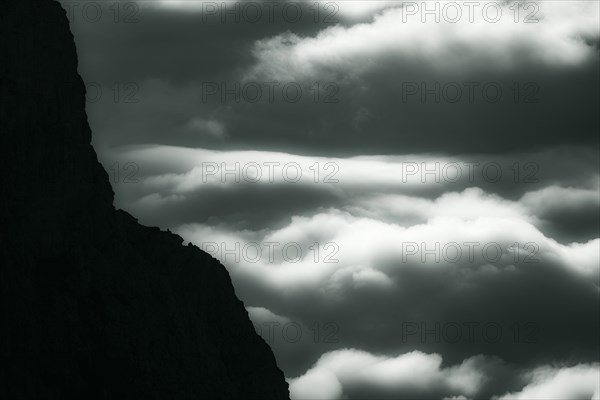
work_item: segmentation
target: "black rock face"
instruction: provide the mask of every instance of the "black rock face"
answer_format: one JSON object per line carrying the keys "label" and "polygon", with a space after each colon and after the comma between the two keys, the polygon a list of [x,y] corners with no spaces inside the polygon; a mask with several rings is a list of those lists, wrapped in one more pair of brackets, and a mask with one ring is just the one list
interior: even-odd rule
{"label": "black rock face", "polygon": [[227,270],[216,260],[194,246],[183,246],[181,237],[139,224],[132,216],[113,208],[113,191],[90,143],[92,137],[85,112],[85,86],[77,71],[77,57],[66,14],[58,2],[50,0],[8,0],[0,6],[0,208],[0,358],[0,398],[132,398],[289,399],[287,384],[267,344],[255,333],[242,302],[236,298]]}

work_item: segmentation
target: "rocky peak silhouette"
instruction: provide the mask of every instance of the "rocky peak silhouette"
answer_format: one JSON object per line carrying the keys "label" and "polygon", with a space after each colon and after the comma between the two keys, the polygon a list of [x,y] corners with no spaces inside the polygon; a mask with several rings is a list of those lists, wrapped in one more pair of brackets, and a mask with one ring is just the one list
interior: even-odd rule
{"label": "rocky peak silhouette", "polygon": [[77,55],[65,10],[54,0],[7,0],[0,7],[0,149],[2,172],[0,176],[0,258],[1,317],[0,342],[1,367],[0,398],[133,398],[288,399],[288,387],[269,347],[255,332],[242,302],[236,298],[228,272],[217,260],[192,245],[183,246],[180,236],[140,225],[126,212],[113,209],[113,191],[90,143],[92,137],[85,111],[85,86],[77,71]]}

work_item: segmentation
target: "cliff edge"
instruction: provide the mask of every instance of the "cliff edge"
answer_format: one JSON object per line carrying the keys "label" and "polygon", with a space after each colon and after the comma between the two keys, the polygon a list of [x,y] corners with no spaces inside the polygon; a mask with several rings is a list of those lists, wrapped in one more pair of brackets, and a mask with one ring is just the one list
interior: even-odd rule
{"label": "cliff edge", "polygon": [[130,398],[289,399],[287,384],[268,345],[255,333],[242,302],[236,298],[228,272],[217,260],[192,245],[183,246],[180,236],[140,225],[128,214],[113,208],[113,191],[91,145],[91,133],[85,112],[85,86],[77,71],[77,54],[64,9],[54,0],[8,0],[0,6],[0,160],[0,261],[0,326],[0,398]]}

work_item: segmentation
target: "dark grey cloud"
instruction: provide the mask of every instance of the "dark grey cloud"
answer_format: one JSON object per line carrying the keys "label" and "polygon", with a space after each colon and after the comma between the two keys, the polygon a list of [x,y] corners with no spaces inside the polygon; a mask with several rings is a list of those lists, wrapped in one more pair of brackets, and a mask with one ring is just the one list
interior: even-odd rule
{"label": "dark grey cloud", "polygon": [[[269,10],[273,2],[250,2],[265,14],[255,22],[253,17],[243,11],[226,14],[226,10],[232,10],[236,4],[244,6],[244,2],[205,2],[208,12],[200,12],[191,7],[157,7],[158,1],[121,4],[119,16],[115,17],[114,3],[62,1],[64,5],[72,3],[71,26],[76,38],[84,80],[107,81],[117,80],[138,82],[150,78],[170,80],[173,84],[182,85],[198,79],[214,79],[230,77],[239,69],[252,61],[249,49],[254,41],[287,30],[292,30],[304,35],[311,35],[341,19],[335,18],[326,21],[324,15],[316,18],[313,5],[295,2],[294,6],[302,9],[301,17],[296,19],[290,9],[289,16],[273,11],[270,17]],[[100,17],[96,14],[96,9],[101,9]],[[217,10],[212,9],[217,4]]]}
{"label": "dark grey cloud", "polygon": [[[559,71],[540,71],[537,67],[512,74],[484,73],[461,77],[447,76],[433,80],[423,73],[423,67],[416,65],[408,70],[391,65],[387,73],[378,72],[355,83],[342,83],[327,81],[321,84],[319,101],[314,102],[315,88],[313,82],[278,81],[270,104],[267,80],[244,82],[234,75],[225,79],[196,79],[189,82],[184,92],[170,82],[159,85],[150,81],[130,80],[137,83],[136,104],[116,104],[107,96],[94,108],[90,107],[91,121],[99,126],[97,140],[112,144],[151,143],[221,149],[266,149],[309,154],[348,155],[363,154],[392,154],[428,151],[458,153],[500,153],[508,151],[537,150],[543,145],[573,144],[597,147],[598,117],[595,111],[600,105],[596,89],[598,64],[594,63],[584,67]],[[434,102],[433,97],[422,104],[419,93],[403,99],[404,93],[417,87],[434,88],[438,82],[442,88],[457,84],[465,91],[467,82],[477,82],[478,86],[495,85],[503,89],[503,99],[496,104],[480,98],[470,105],[465,93],[460,103]],[[216,120],[223,124],[227,132],[227,142],[187,132],[185,128],[189,121],[197,117]],[[537,90],[537,103],[526,104],[514,101],[512,89],[516,84],[521,91]],[[243,102],[244,87],[254,99],[255,86],[263,93],[257,103]],[[292,103],[286,100],[284,89],[289,90],[288,100],[300,93],[299,102]],[[231,93],[221,96],[222,91],[234,90],[240,98],[239,104]],[[112,91],[107,84],[103,90],[110,95]],[[337,103],[325,103],[328,96]]]}
{"label": "dark grey cloud", "polygon": [[[506,51],[524,56],[510,68],[500,69],[485,65],[474,65],[467,68],[439,68],[447,61],[441,56],[406,58],[400,53],[374,53],[372,65],[358,74],[346,65],[328,66],[326,60],[313,72],[289,71],[288,78],[261,73],[248,75],[262,56],[255,46],[262,41],[269,51],[286,53],[274,44],[282,32],[290,32],[291,47],[312,39],[311,46],[320,46],[318,33],[332,24],[316,23],[308,16],[295,23],[286,23],[282,17],[260,23],[222,23],[219,16],[204,18],[202,13],[144,6],[137,23],[115,23],[107,14],[96,23],[87,22],[76,12],[73,26],[80,49],[81,68],[85,81],[103,85],[104,98],[88,107],[98,142],[114,145],[137,143],[155,143],[207,148],[258,148],[314,154],[391,154],[427,151],[497,153],[565,143],[598,146],[598,57],[592,40],[579,44],[593,55],[572,65],[536,60],[534,44],[509,43]],[[226,142],[184,133],[185,124],[197,117],[217,120],[225,126],[228,134]],[[135,104],[114,103],[112,86],[116,82],[136,85]],[[287,100],[281,89],[290,83],[302,88],[301,100],[293,103]],[[439,104],[431,93],[421,102],[421,87],[431,91],[437,83]],[[475,50],[457,43],[455,53],[471,57]],[[247,84],[258,84],[264,93],[258,102],[252,103],[254,89]],[[232,94],[221,95],[221,82],[228,91],[239,85],[239,103]],[[273,104],[269,100],[267,82],[277,83]],[[207,85],[219,85],[218,94],[211,94]],[[494,102],[496,88],[502,90],[499,102]],[[319,99],[315,101],[315,85],[320,82]],[[333,45],[322,50],[332,53],[339,50]],[[468,86],[475,83],[472,102]],[[287,94],[293,99],[296,90],[294,85]],[[455,102],[457,86],[463,92]],[[377,22],[366,21],[367,27]]]}
{"label": "dark grey cloud", "polygon": [[561,242],[583,242],[590,238],[596,237],[600,237],[600,228],[598,222],[600,219],[600,205],[598,199],[597,191],[590,191],[586,195],[576,198],[565,196],[565,191],[557,191],[549,190],[541,193],[548,198],[545,207],[542,203],[536,215],[540,220],[539,224],[540,229],[550,236]]}

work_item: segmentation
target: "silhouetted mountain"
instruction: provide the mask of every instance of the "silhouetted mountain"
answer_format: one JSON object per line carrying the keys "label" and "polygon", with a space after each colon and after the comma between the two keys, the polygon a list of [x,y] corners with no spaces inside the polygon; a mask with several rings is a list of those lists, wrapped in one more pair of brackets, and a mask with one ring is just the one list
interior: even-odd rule
{"label": "silhouetted mountain", "polygon": [[90,143],[92,137],[85,112],[85,86],[77,71],[77,57],[66,14],[59,3],[49,0],[8,0],[0,5],[0,138],[1,188],[0,285],[1,289],[0,334],[0,397],[5,399],[22,398],[135,398],[288,399],[287,385],[267,344],[256,334],[241,301],[237,299],[227,271],[218,261],[194,246],[182,246],[182,239],[174,234],[139,225],[131,215],[113,208],[113,191]]}

